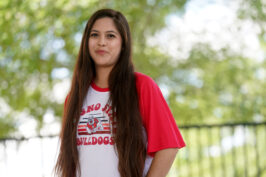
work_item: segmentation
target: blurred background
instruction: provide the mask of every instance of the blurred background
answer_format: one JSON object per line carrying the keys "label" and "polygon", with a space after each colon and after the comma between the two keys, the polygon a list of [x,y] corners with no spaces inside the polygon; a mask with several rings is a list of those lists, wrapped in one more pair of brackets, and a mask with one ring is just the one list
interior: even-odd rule
{"label": "blurred background", "polygon": [[133,38],[134,50],[133,60],[137,70],[151,76],[158,83],[172,111],[186,142],[187,147],[180,150],[167,177],[175,177],[195,176],[206,177],[266,177],[266,32],[266,0],[125,0],[121,1],[113,0],[0,0],[0,140],[0,177],[9,177],[25,176],[32,177],[51,177],[58,150],[58,136],[60,129],[64,98],[69,90],[74,65],[79,49],[82,36],[87,20],[93,12],[101,8],[113,8],[122,12],[127,18],[130,24]]}

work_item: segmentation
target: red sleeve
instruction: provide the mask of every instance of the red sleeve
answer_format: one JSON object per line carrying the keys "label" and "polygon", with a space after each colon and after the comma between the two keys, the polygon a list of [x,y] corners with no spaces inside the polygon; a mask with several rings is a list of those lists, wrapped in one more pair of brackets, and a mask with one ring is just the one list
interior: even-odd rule
{"label": "red sleeve", "polygon": [[152,156],[158,151],[163,149],[170,148],[181,148],[185,146],[185,143],[179,130],[177,126],[174,118],[167,103],[164,98],[158,85],[149,77],[145,75],[140,73],[136,73],[136,86],[138,91],[140,111],[143,121],[144,128],[146,129],[148,145],[147,148],[147,153]]}

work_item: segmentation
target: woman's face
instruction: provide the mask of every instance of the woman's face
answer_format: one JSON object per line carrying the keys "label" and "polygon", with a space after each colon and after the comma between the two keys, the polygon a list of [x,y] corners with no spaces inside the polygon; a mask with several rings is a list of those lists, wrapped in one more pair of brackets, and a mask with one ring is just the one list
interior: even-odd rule
{"label": "woman's face", "polygon": [[116,27],[112,19],[108,17],[104,17],[97,20],[95,22],[92,27],[89,38],[89,51],[97,69],[102,68],[112,68],[116,63],[120,55],[121,48],[122,44],[122,39],[120,34],[116,28]]}

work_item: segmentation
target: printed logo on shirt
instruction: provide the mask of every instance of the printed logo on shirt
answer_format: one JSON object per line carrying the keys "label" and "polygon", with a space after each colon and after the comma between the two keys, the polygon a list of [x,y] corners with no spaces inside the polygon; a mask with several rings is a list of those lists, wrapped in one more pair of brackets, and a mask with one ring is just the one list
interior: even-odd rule
{"label": "printed logo on shirt", "polygon": [[99,129],[103,129],[102,126],[101,122],[97,119],[99,118],[94,118],[93,116],[90,118],[88,118],[87,126],[91,132],[96,132],[97,127]]}
{"label": "printed logo on shirt", "polygon": [[78,135],[84,135],[101,134],[111,134],[111,124],[112,124],[109,119],[106,115],[92,114],[91,114],[87,117],[83,117],[79,123],[78,128]]}
{"label": "printed logo on shirt", "polygon": [[[78,137],[77,140],[77,145],[90,145],[103,144],[105,145],[110,144],[110,145],[114,144],[114,142],[113,137],[110,137],[110,133],[111,134],[116,132],[116,125],[115,120],[113,117],[112,111],[112,107],[108,104],[106,104],[102,109],[100,103],[90,105],[82,109],[80,121],[78,125],[78,135],[83,137]],[[104,136],[94,137],[95,134],[109,134],[109,136]]]}

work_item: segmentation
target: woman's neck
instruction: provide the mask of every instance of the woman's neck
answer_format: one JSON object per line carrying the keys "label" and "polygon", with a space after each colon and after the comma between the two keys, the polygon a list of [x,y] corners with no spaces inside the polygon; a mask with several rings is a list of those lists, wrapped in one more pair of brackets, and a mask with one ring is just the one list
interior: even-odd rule
{"label": "woman's neck", "polygon": [[96,77],[94,81],[94,82],[98,87],[103,88],[108,88],[109,86],[108,82],[110,71],[111,73],[112,68],[97,68],[96,71]]}

